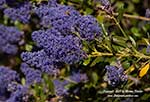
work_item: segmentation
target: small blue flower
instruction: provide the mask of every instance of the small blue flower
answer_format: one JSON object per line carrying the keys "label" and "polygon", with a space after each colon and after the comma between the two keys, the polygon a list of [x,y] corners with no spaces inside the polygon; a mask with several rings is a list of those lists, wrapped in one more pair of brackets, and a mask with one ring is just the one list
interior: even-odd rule
{"label": "small blue flower", "polygon": [[123,69],[122,68],[118,68],[114,66],[108,66],[108,65],[105,67],[107,71],[106,75],[107,73],[108,83],[113,87],[115,87],[121,84],[122,83],[127,81],[127,77],[124,73]]}
{"label": "small blue flower", "polygon": [[150,52],[150,44],[149,44],[146,49],[146,53],[149,54]]}

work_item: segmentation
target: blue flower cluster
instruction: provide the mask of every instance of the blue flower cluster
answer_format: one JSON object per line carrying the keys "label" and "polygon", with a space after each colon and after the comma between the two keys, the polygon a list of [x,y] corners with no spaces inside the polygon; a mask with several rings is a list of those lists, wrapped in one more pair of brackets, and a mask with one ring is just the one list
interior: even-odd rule
{"label": "blue flower cluster", "polygon": [[146,9],[145,17],[150,18],[150,9]]}
{"label": "blue flower cluster", "polygon": [[149,54],[150,52],[150,44],[149,44],[146,49],[146,53]]}
{"label": "blue flower cluster", "polygon": [[70,76],[68,77],[68,81],[67,79],[63,80],[59,80],[57,79],[53,80],[54,85],[55,87],[56,95],[61,96],[68,95],[69,93],[69,89],[68,89],[65,87],[71,83],[71,82],[80,83],[82,82],[83,83],[88,81],[88,78],[86,74],[84,73],[77,72],[76,74],[75,72]]}
{"label": "blue flower cluster", "polygon": [[123,68],[118,68],[114,66],[110,66],[108,65],[105,67],[107,71],[107,74],[106,72],[108,83],[113,87],[115,87],[121,84],[122,83],[127,81],[127,75],[124,74]]}
{"label": "blue flower cluster", "polygon": [[24,3],[19,5],[18,7],[8,8],[4,10],[4,14],[14,21],[18,20],[19,21],[23,23],[29,23],[30,17],[31,17],[32,5],[30,3],[26,2]]}
{"label": "blue flower cluster", "polygon": [[88,78],[86,74],[84,73],[76,72],[78,73],[72,72],[74,73],[70,76],[68,77],[73,81],[75,81],[77,83],[83,82],[87,82],[88,80]]}
{"label": "blue flower cluster", "polygon": [[57,75],[58,73],[58,69],[54,67],[54,64],[52,62],[53,58],[52,61],[47,55],[44,50],[40,50],[42,51],[32,52],[25,52],[21,54],[21,56],[22,60],[32,67],[36,67],[34,68],[39,69],[44,73],[46,73],[52,75]]}
{"label": "blue flower cluster", "polygon": [[5,0],[0,0],[0,10],[4,8],[5,2]]}
{"label": "blue flower cluster", "polygon": [[42,77],[41,79],[42,75],[41,71],[37,70],[35,70],[29,67],[28,64],[24,63],[22,63],[21,66],[21,71],[25,74],[26,80],[26,85],[31,85],[35,83],[39,83],[42,82]]}
{"label": "blue flower cluster", "polygon": [[68,90],[64,87],[70,83],[66,80],[62,80],[62,81],[56,79],[54,80],[53,81],[55,87],[55,91],[56,95],[61,96],[69,94],[68,93]]}
{"label": "blue flower cluster", "polygon": [[40,51],[32,52],[26,52],[22,53],[21,57],[24,62],[33,67],[38,68],[43,72],[45,72],[49,74],[54,75],[57,73],[59,73],[57,64],[60,63],[73,64],[78,62],[86,57],[85,53],[82,49],[82,42],[80,38],[84,39],[85,40],[92,40],[96,37],[101,36],[101,29],[98,24],[95,18],[91,16],[83,16],[77,11],[72,7],[68,6],[61,5],[56,3],[56,1],[49,1],[48,4],[42,4],[35,8],[34,10],[36,14],[40,17],[41,21],[41,25],[46,28],[46,30],[42,30],[34,31],[32,34],[32,38],[36,45],[41,49]]}
{"label": "blue flower cluster", "polygon": [[10,85],[11,86],[16,88],[14,92],[12,92],[9,99],[8,98],[6,102],[28,102],[29,100],[30,94],[28,92],[28,88],[29,87],[25,86],[19,84],[16,84],[16,86]]}
{"label": "blue flower cluster", "polygon": [[65,36],[65,37],[60,34],[62,33],[55,29],[49,29],[45,31],[39,30],[41,31],[36,31],[32,33],[32,38],[36,43],[38,46],[44,49],[50,59],[56,62],[64,62],[68,64],[72,64],[77,62],[82,59],[83,59],[84,55],[85,55],[83,51],[82,50],[82,45],[80,39],[77,37],[75,37],[71,35]]}
{"label": "blue flower cluster", "polygon": [[17,53],[18,49],[17,45],[18,43],[21,39],[23,35],[23,32],[19,31],[17,28],[13,27],[9,27],[2,25],[0,25],[0,42],[1,40],[0,45],[0,53],[4,53],[13,55]]}
{"label": "blue flower cluster", "polygon": [[26,102],[27,102],[28,98],[24,98],[27,96],[29,96],[28,91],[28,86],[24,86],[20,84],[19,85],[20,79],[20,78],[17,72],[13,70],[12,71],[9,67],[1,66],[0,67],[0,102],[25,102],[26,99]]}
{"label": "blue flower cluster", "polygon": [[55,71],[55,75],[58,72],[56,63],[61,63],[72,64],[76,63],[85,57],[85,54],[83,50],[82,51],[82,47],[80,39],[71,35],[65,36],[65,37],[61,35],[61,34],[58,30],[54,29],[50,29],[46,30],[42,30],[36,31],[32,33],[32,38],[36,43],[39,48],[43,48],[42,49],[41,51],[33,52],[23,52],[21,56],[23,61],[24,61],[28,64],[33,67],[40,68],[41,71],[52,75]]}
{"label": "blue flower cluster", "polygon": [[88,16],[83,16],[77,11],[72,7],[63,5],[58,5],[55,7],[50,7],[47,5],[41,5],[41,6],[34,9],[35,13],[40,17],[41,21],[41,25],[45,27],[50,28],[52,27],[60,31],[62,35],[68,35],[72,34],[73,35],[77,35],[77,34],[82,38],[86,40],[91,40],[97,37],[97,38],[101,36],[101,29],[98,24],[98,23],[94,17],[87,15]]}

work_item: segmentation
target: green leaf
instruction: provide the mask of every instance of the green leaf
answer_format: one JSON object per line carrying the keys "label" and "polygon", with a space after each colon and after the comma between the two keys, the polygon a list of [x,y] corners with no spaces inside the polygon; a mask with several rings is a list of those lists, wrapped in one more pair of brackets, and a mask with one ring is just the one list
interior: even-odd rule
{"label": "green leaf", "polygon": [[96,65],[98,63],[104,59],[101,57],[96,57],[92,63],[91,62],[90,67],[92,67]]}
{"label": "green leaf", "polygon": [[120,7],[118,11],[119,14],[117,18],[119,21],[123,18],[123,13],[125,12],[124,5],[123,3],[121,6],[120,4]]}
{"label": "green leaf", "polygon": [[104,19],[104,16],[100,15],[97,16],[97,20],[99,23],[103,23]]}
{"label": "green leaf", "polygon": [[27,51],[31,51],[33,47],[31,46],[33,45],[26,44],[25,47],[26,52]]}
{"label": "green leaf", "polygon": [[22,78],[21,80],[21,84],[24,85],[25,85],[25,78]]}
{"label": "green leaf", "polygon": [[98,80],[98,76],[96,72],[93,72],[92,75],[92,81],[94,86],[95,86]]}
{"label": "green leaf", "polygon": [[136,46],[136,42],[133,37],[129,36],[129,38],[134,46],[135,48]]}
{"label": "green leaf", "polygon": [[84,66],[86,66],[90,63],[91,59],[90,57],[86,59],[85,59],[83,63]]}
{"label": "green leaf", "polygon": [[136,37],[141,37],[141,34],[139,33],[139,29],[135,27],[133,27],[132,26],[131,31]]}
{"label": "green leaf", "polygon": [[92,14],[93,13],[93,9],[89,8],[86,8],[86,12],[85,10],[86,15]]}

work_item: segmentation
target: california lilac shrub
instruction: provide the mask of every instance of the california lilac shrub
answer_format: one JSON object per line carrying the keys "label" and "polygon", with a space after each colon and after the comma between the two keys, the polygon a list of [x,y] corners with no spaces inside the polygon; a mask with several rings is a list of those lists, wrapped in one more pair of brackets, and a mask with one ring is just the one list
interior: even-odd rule
{"label": "california lilac shrub", "polygon": [[2,25],[0,25],[0,41],[1,39],[0,46],[0,53],[4,53],[13,55],[17,53],[18,49],[17,44],[18,46],[19,41],[21,41],[21,39],[23,36],[23,32],[19,31],[17,28],[13,27],[9,27]]}
{"label": "california lilac shrub", "polygon": [[150,82],[149,80],[150,76],[149,72],[150,68],[150,25],[149,27],[150,18],[149,2],[148,0],[127,0],[129,1],[121,0],[53,0],[0,0],[0,102],[113,102],[131,101],[136,102],[149,102]]}

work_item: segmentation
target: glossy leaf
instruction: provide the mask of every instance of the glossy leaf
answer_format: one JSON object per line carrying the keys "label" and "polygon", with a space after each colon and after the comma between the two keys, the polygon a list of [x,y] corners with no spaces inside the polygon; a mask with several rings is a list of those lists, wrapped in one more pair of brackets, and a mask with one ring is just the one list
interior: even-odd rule
{"label": "glossy leaf", "polygon": [[140,77],[144,77],[142,76],[146,75],[147,71],[148,73],[149,67],[149,63],[147,64],[142,68],[141,69],[139,75]]}

